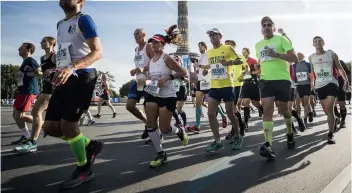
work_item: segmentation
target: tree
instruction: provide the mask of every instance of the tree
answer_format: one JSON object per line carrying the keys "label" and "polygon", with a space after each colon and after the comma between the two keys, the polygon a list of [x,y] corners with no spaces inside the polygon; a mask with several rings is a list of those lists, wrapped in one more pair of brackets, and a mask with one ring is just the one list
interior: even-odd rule
{"label": "tree", "polygon": [[120,87],[119,92],[121,97],[128,96],[130,86],[135,82],[135,79],[133,79],[128,82],[122,85],[122,87]]}
{"label": "tree", "polygon": [[16,94],[17,90],[18,79],[15,73],[18,71],[20,66],[9,64],[1,64],[1,98],[12,99],[15,97],[15,92]]}
{"label": "tree", "polygon": [[107,71],[107,72],[98,71],[98,78],[95,90],[94,92],[100,92],[98,93],[102,92],[101,87],[100,85],[101,81],[102,74],[107,74],[108,78],[108,82],[110,89],[110,93],[112,97],[119,97],[119,95],[115,89],[114,91],[115,86],[112,84],[115,82],[115,78],[112,74]]}

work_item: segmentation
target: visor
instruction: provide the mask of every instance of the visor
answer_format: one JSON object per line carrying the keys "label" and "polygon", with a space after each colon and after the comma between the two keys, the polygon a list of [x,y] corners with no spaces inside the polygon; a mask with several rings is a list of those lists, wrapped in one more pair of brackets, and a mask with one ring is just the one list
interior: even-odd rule
{"label": "visor", "polygon": [[154,35],[153,37],[148,40],[148,43],[150,43],[154,40],[159,42],[163,42],[161,43],[165,44],[165,41],[162,37]]}

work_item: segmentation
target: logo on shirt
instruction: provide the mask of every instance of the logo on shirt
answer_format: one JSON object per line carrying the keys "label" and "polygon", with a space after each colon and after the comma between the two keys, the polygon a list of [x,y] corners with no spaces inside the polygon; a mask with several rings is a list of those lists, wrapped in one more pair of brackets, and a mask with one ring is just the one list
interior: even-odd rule
{"label": "logo on shirt", "polygon": [[68,33],[73,34],[75,33],[76,29],[76,24],[70,24],[68,31]]}

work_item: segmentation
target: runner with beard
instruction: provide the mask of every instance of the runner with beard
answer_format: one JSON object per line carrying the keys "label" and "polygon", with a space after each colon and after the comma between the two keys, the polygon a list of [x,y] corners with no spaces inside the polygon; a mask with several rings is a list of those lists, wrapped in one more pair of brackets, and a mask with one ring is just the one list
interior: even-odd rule
{"label": "runner with beard", "polygon": [[93,92],[98,76],[97,70],[94,67],[94,63],[102,57],[102,51],[96,25],[90,16],[82,13],[81,10],[85,2],[84,0],[66,0],[59,3],[65,14],[65,18],[57,23],[57,56],[56,58],[57,68],[51,84],[55,87],[49,102],[46,114],[44,126],[44,131],[47,135],[67,141],[77,161],[77,167],[68,179],[61,184],[61,188],[64,189],[75,187],[83,183],[91,180],[94,176],[92,166],[97,156],[103,149],[103,142],[92,140],[84,136],[78,127],[78,122],[83,112],[87,111],[90,105]]}

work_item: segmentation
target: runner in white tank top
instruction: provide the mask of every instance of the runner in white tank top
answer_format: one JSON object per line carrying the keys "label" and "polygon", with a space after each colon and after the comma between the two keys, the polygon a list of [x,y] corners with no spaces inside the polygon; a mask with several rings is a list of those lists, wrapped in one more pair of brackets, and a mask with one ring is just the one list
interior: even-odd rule
{"label": "runner in white tank top", "polygon": [[318,96],[324,111],[326,114],[329,128],[328,139],[328,143],[334,144],[335,142],[333,135],[333,132],[336,132],[337,128],[336,122],[337,120],[334,115],[334,109],[333,109],[337,94],[338,90],[337,73],[337,69],[344,80],[344,88],[347,88],[348,84],[348,80],[346,74],[341,65],[338,57],[336,53],[330,50],[325,51],[323,47],[324,45],[324,41],[321,37],[317,36],[313,38],[313,45],[316,49],[316,53],[313,53],[309,58],[311,65],[311,69],[313,69],[315,74],[315,86],[314,83],[314,77],[311,78],[311,87],[316,89]]}
{"label": "runner in white tank top", "polygon": [[[148,67],[150,59],[153,55],[151,48],[151,45],[147,43],[146,38],[146,32],[142,29],[136,29],[134,32],[134,36],[135,40],[138,45],[135,49],[135,53],[134,58],[135,68],[130,71],[131,76],[135,76],[141,79],[145,78],[145,74],[148,70]],[[140,101],[143,96],[143,84],[139,90],[136,80],[130,88],[128,95],[128,99],[126,105],[126,109],[131,113],[137,118],[142,121],[146,124],[146,118],[144,114],[136,107],[136,103]],[[146,139],[148,136],[147,128],[146,127],[141,137],[142,139]],[[148,144],[152,141],[148,140],[144,143]],[[140,82],[145,83],[145,80]]]}
{"label": "runner in white tank top", "polygon": [[[166,43],[171,44],[169,43],[177,44],[180,40],[180,34],[176,24],[170,27],[171,28],[166,29],[167,36],[157,34],[147,41],[152,43],[152,50],[154,55],[150,62],[149,69],[149,79],[145,88],[145,102],[146,100],[145,110],[147,117],[147,126],[150,137],[157,152],[157,157],[150,163],[150,167],[154,168],[159,166],[163,163],[167,161],[167,157],[162,147],[160,137],[160,131],[165,134],[177,134],[184,146],[188,144],[188,136],[184,129],[185,128],[178,127],[171,125],[172,112],[174,112],[176,107],[176,91],[173,85],[172,80],[187,76],[187,71],[176,62],[174,58],[169,55],[164,53],[163,50]],[[175,74],[171,73],[175,70]],[[159,117],[159,123],[157,121]],[[160,130],[158,130],[158,125]]]}

